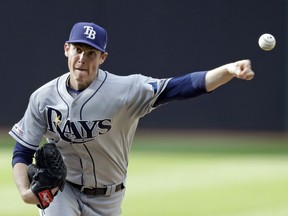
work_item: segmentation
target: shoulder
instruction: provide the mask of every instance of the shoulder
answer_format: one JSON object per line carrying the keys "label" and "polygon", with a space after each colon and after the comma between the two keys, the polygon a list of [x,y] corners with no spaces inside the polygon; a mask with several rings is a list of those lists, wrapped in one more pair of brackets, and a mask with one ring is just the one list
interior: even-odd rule
{"label": "shoulder", "polygon": [[116,90],[122,91],[124,87],[130,97],[138,97],[141,95],[145,97],[151,98],[154,96],[156,96],[161,93],[166,86],[167,82],[172,78],[165,78],[161,79],[143,75],[141,74],[133,74],[125,76],[121,76],[109,73],[110,72],[105,71],[106,74],[107,72],[107,81],[108,85],[106,85],[107,87],[112,88],[119,88]]}
{"label": "shoulder", "polygon": [[37,89],[32,93],[30,97],[29,102],[32,106],[38,107],[40,110],[44,108],[46,104],[56,99],[59,94],[58,92],[59,90],[59,86],[61,86],[65,85],[66,80],[68,76],[68,73],[65,74],[60,76],[48,82]]}
{"label": "shoulder", "polygon": [[45,96],[44,95],[50,96],[53,91],[57,89],[57,87],[63,83],[65,83],[67,78],[69,74],[67,73],[64,74],[48,82],[37,89],[33,92],[31,96],[41,95]]}
{"label": "shoulder", "polygon": [[105,82],[118,85],[134,86],[136,85],[143,84],[151,82],[151,80],[158,80],[151,77],[140,74],[133,74],[121,76],[122,75],[116,75],[107,71],[101,71],[106,74],[106,80]]}
{"label": "shoulder", "polygon": [[107,76],[107,82],[111,82],[124,83],[130,83],[131,81],[135,81],[139,79],[142,75],[138,74],[124,75],[118,75],[111,73],[107,71],[103,71]]}

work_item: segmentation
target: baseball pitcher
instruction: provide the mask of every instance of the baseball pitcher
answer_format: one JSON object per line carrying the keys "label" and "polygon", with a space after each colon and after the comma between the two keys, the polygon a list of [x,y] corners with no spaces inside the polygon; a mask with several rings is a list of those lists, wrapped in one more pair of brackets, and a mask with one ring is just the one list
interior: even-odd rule
{"label": "baseball pitcher", "polygon": [[[25,113],[22,119],[14,125],[9,133],[16,141],[12,161],[14,177],[16,185],[24,202],[37,205],[40,213],[49,216],[61,215],[70,216],[121,216],[121,205],[125,192],[128,157],[139,119],[164,104],[177,100],[189,99],[212,91],[236,77],[245,80],[251,80],[254,75],[249,60],[242,60],[227,64],[211,70],[195,72],[177,77],[160,79],[138,74],[126,76],[121,76],[99,69],[109,55],[106,50],[107,40],[107,33],[105,29],[93,23],[87,22],[75,23],[72,29],[69,38],[64,45],[64,52],[67,58],[69,71],[42,86],[32,93]],[[39,146],[43,137],[48,141],[45,145]],[[52,143],[52,149],[43,147]],[[33,157],[37,159],[33,163]],[[56,155],[61,157],[52,158]]]}

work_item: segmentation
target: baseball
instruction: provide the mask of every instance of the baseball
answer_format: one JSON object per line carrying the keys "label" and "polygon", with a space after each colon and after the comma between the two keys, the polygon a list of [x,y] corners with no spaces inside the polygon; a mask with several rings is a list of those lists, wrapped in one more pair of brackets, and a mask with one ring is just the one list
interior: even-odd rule
{"label": "baseball", "polygon": [[261,35],[258,41],[258,43],[261,49],[266,51],[270,51],[271,50],[275,47],[276,43],[276,40],[274,36],[268,33],[264,33],[266,34]]}

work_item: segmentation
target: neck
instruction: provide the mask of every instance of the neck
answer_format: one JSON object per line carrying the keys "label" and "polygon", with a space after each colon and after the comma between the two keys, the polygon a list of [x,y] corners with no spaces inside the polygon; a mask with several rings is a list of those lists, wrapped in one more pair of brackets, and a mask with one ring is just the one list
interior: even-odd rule
{"label": "neck", "polygon": [[97,78],[98,74],[99,73],[96,73],[94,78],[92,77],[91,77],[85,82],[81,81],[83,82],[78,81],[73,75],[71,77],[71,73],[67,79],[67,81],[66,85],[72,89],[79,91],[81,91],[85,89]]}
{"label": "neck", "polygon": [[82,83],[75,81],[77,80],[71,79],[70,75],[67,80],[67,81],[66,85],[70,88],[78,91],[81,91],[87,88],[93,81],[94,80],[90,81],[92,82]]}

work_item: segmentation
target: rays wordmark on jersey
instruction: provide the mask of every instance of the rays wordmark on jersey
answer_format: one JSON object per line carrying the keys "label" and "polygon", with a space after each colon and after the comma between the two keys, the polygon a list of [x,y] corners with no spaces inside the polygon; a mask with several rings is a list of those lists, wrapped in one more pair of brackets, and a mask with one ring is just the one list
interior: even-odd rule
{"label": "rays wordmark on jersey", "polygon": [[83,120],[71,121],[68,119],[63,120],[63,114],[58,110],[48,106],[47,111],[48,130],[59,135],[62,139],[73,144],[82,143],[95,139],[96,136],[106,134],[111,128],[111,119],[92,120],[86,121],[88,120]]}

